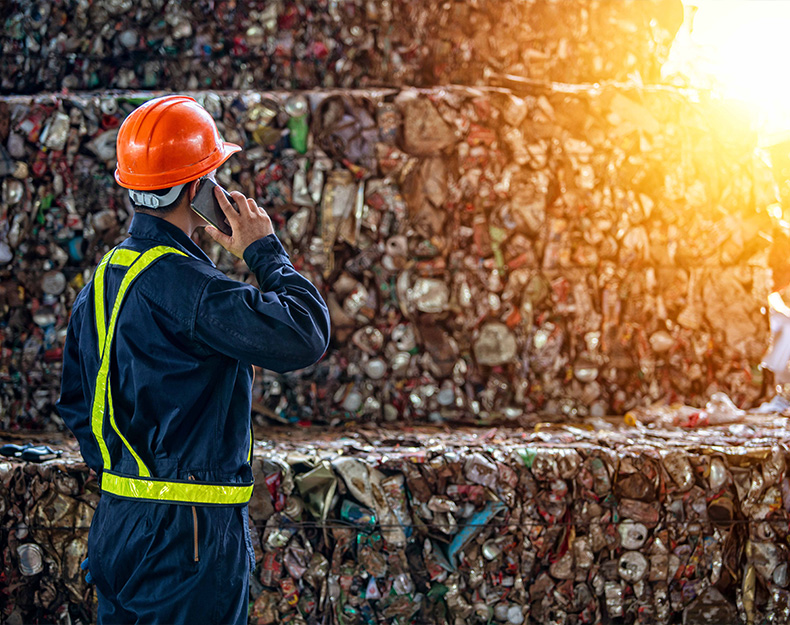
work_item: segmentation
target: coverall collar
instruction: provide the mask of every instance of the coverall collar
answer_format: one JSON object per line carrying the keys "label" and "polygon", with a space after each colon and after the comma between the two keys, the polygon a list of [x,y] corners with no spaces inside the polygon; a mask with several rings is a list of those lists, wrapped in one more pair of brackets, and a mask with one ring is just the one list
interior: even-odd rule
{"label": "coverall collar", "polygon": [[175,247],[198,259],[215,266],[211,260],[196,243],[189,238],[180,228],[161,218],[151,215],[134,212],[129,230],[130,236],[137,239],[145,239],[154,241],[158,243]]}

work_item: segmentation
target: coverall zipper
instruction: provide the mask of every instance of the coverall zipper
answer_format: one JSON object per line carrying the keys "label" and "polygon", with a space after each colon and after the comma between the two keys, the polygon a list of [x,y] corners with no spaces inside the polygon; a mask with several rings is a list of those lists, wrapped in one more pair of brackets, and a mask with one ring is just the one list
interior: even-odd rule
{"label": "coverall zipper", "polygon": [[[192,510],[194,533],[193,531],[194,541],[194,562],[199,562],[198,535],[198,522],[196,510],[195,506],[191,506]],[[190,475],[189,478],[190,480],[195,481],[194,475]]]}

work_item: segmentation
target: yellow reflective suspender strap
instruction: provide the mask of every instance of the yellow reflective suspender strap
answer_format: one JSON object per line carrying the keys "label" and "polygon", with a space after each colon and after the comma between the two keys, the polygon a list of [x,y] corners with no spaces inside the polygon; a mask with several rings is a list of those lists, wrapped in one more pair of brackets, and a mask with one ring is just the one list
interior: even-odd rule
{"label": "yellow reflective suspender strap", "polygon": [[[109,411],[109,418],[110,424],[127,449],[134,458],[138,466],[139,475],[145,477],[150,476],[150,472],[148,468],[123,435],[117,425],[114,414],[114,405],[111,393],[111,386],[108,382],[107,387],[107,399]],[[140,253],[126,248],[116,248],[110,259],[110,264],[114,266],[123,266],[128,267],[134,263],[140,255]],[[172,250],[173,253],[180,253],[176,250]]]}
{"label": "yellow reflective suspender strap", "polygon": [[[106,338],[106,325],[104,275],[108,264],[123,266],[128,266],[139,256],[138,252],[123,248],[113,248],[102,260],[97,268],[94,279],[94,303],[97,333],[99,358],[103,357]],[[103,419],[92,418],[92,429],[100,449],[104,466],[109,468],[110,462],[109,453],[102,434],[103,424]],[[112,398],[109,399],[111,409],[110,422],[113,428],[136,459],[139,466],[145,467],[139,458],[117,428],[112,411]],[[146,467],[143,475],[149,474]]]}
{"label": "yellow reflective suspender strap", "polygon": [[112,256],[110,263],[113,265],[122,266],[130,266],[140,255],[140,253],[126,248],[116,248],[115,252]]}
{"label": "yellow reflective suspender strap", "polygon": [[[117,320],[121,305],[128,289],[137,276],[155,261],[166,254],[186,255],[177,249],[165,246],[158,246],[140,254],[128,249],[115,249],[104,258],[98,269],[94,280],[95,300],[95,308],[97,331],[105,327],[104,278],[107,262],[129,267],[122,281],[116,296],[106,333],[99,332],[99,347],[100,365],[96,380],[91,417],[91,427],[102,454],[104,470],[111,470],[111,462],[103,433],[105,410],[109,401],[109,420],[112,427],[136,461],[140,475],[146,477],[150,476],[150,471],[119,430],[115,421],[109,379],[111,349]],[[117,255],[119,262],[114,262]]]}
{"label": "yellow reflective suspender strap", "polygon": [[125,248],[114,248],[105,255],[96,270],[94,280],[94,301],[96,314],[96,318],[99,353],[99,357],[101,358],[103,351],[106,334],[104,307],[104,274],[108,263],[119,266],[130,266],[139,255],[139,253]]}
{"label": "yellow reflective suspender strap", "polygon": [[102,491],[114,495],[125,498],[202,505],[238,505],[248,503],[252,494],[252,484],[214,483],[205,483],[183,480],[165,480],[154,478],[144,479],[120,475],[110,471],[104,471],[102,475]]}
{"label": "yellow reflective suspender strap", "polygon": [[104,276],[107,265],[116,250],[114,249],[105,255],[96,270],[93,283],[94,293],[94,303],[96,320],[99,360],[102,357],[106,335],[105,303],[104,302],[105,293],[104,284]]}
{"label": "yellow reflective suspender strap", "polygon": [[138,466],[138,471],[140,476],[146,477],[150,476],[150,471],[142,460],[120,431],[116,423],[114,415],[113,402],[111,392],[111,386],[108,382],[107,387],[107,399],[109,406],[109,417],[110,423],[113,429],[122,441],[127,449],[134,458]]}

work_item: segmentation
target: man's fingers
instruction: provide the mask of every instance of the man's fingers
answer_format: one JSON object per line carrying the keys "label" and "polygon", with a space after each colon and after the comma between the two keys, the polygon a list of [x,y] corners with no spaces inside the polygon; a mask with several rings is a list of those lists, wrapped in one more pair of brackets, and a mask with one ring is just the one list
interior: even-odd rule
{"label": "man's fingers", "polygon": [[85,581],[89,584],[93,583],[93,579],[91,574],[89,570],[89,558],[87,557],[81,562],[80,567],[82,570],[87,572],[85,577]]}
{"label": "man's fingers", "polygon": [[[251,243],[264,237],[273,232],[270,218],[264,209],[258,206],[255,199],[246,197],[243,193],[236,191],[230,192],[230,199],[218,189],[215,191],[216,197],[233,231],[230,237],[215,228],[207,227],[206,230],[210,237],[236,257],[243,258],[243,252]],[[232,206],[235,201],[236,207]]]}
{"label": "man's fingers", "polygon": [[238,191],[231,191],[230,193],[234,200],[237,206],[238,214],[240,214],[244,211],[249,211],[248,201],[246,197],[242,193]]}
{"label": "man's fingers", "polygon": [[248,201],[250,210],[253,214],[262,217],[268,217],[268,214],[263,207],[257,205],[256,201],[251,198]]}
{"label": "man's fingers", "polygon": [[[226,218],[233,228],[233,225],[238,216],[237,212],[233,208],[227,198],[219,187],[214,187],[214,193],[219,205],[226,217]],[[231,192],[235,194],[239,192]]]}
{"label": "man's fingers", "polygon": [[207,225],[205,230],[211,237],[221,245],[227,249],[231,242],[231,237],[218,230],[218,229],[211,225]]}
{"label": "man's fingers", "polygon": [[238,245],[231,236],[226,235],[213,226],[209,225],[205,229],[208,234],[211,237],[225,249],[236,257],[241,258],[243,257],[243,248],[238,252]]}

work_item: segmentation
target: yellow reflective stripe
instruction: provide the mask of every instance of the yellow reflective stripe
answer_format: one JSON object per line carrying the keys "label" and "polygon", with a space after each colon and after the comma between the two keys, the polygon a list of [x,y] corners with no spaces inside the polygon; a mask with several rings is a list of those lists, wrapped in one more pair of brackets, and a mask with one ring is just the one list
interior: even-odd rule
{"label": "yellow reflective stripe", "polygon": [[[92,415],[91,420],[93,433],[96,438],[102,453],[103,465],[105,469],[111,468],[111,464],[108,451],[102,433],[103,422],[109,385],[110,354],[117,320],[122,302],[129,287],[136,277],[153,262],[164,255],[174,253],[186,256],[186,254],[173,248],[165,246],[158,246],[148,250],[137,258],[127,271],[118,290],[106,334],[99,370],[97,376],[92,408]],[[123,441],[131,451],[127,441],[122,437]],[[110,420],[114,427],[114,417]],[[95,283],[94,288],[99,287]]]}
{"label": "yellow reflective stripe", "polygon": [[105,255],[97,268],[94,277],[94,303],[98,342],[98,355],[100,360],[103,355],[103,349],[106,336],[106,318],[104,300],[104,276],[107,265],[115,250],[113,249]]}
{"label": "yellow reflective stripe", "polygon": [[[96,271],[94,279],[94,303],[97,331],[99,360],[103,358],[104,347],[106,339],[106,315],[104,298],[105,294],[104,277],[108,263],[114,265],[129,266],[140,254],[128,249],[114,248],[104,256]],[[92,418],[92,430],[99,446],[104,466],[110,466],[109,452],[103,436],[103,420]],[[129,445],[116,426],[113,413],[111,413],[109,422],[138,461],[138,466],[145,466]],[[99,384],[97,379],[97,393],[101,389],[110,393],[109,385]],[[150,475],[146,467],[144,475]],[[113,400],[109,399],[111,408]]]}
{"label": "yellow reflective stripe", "polygon": [[117,426],[114,415],[114,408],[111,391],[111,385],[108,384],[107,389],[109,409],[109,415],[110,423],[113,429],[120,438],[125,446],[138,464],[138,472],[140,476],[147,477],[151,475],[151,474],[148,468],[123,435]]}
{"label": "yellow reflective stripe", "polygon": [[111,265],[122,266],[129,266],[141,255],[137,252],[129,249],[121,248],[117,248],[111,260]]}
{"label": "yellow reflective stripe", "polygon": [[253,484],[209,484],[190,481],[175,481],[152,478],[144,479],[120,475],[104,470],[101,480],[101,487],[103,492],[121,497],[129,498],[198,505],[209,505],[213,504],[230,505],[247,503],[251,499]]}
{"label": "yellow reflective stripe", "polygon": [[253,455],[253,433],[252,424],[250,427],[250,436],[249,457],[249,461],[250,465],[252,463]]}
{"label": "yellow reflective stripe", "polygon": [[[107,265],[115,250],[113,249],[105,255],[96,270],[93,282],[95,315],[98,343],[98,355],[100,360],[102,359],[106,335],[106,317],[104,301],[104,276]],[[103,435],[103,419],[94,412],[91,421],[91,428],[100,450],[104,467],[108,467],[110,463],[109,453]],[[97,377],[97,382],[94,397],[94,404],[96,396],[100,394],[103,396],[106,391],[106,387]]]}

